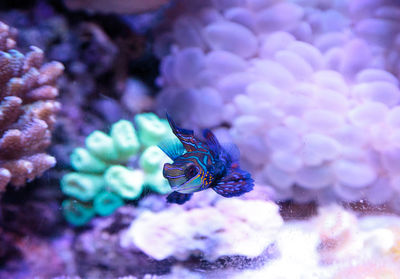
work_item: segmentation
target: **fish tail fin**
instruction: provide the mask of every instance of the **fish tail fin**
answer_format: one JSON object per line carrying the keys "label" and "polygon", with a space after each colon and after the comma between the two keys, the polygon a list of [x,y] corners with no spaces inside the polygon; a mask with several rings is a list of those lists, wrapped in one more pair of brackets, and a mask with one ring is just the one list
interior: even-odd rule
{"label": "fish tail fin", "polygon": [[183,204],[191,198],[193,194],[188,194],[180,193],[175,191],[173,192],[167,196],[167,202],[170,203]]}
{"label": "fish tail fin", "polygon": [[222,147],[229,156],[230,159],[232,163],[231,167],[234,168],[238,168],[240,159],[240,152],[237,146],[233,143],[222,143],[221,145]]}
{"label": "fish tail fin", "polygon": [[212,187],[214,191],[221,195],[225,197],[232,197],[239,196],[243,194],[252,190],[254,186],[254,181],[251,177],[249,173],[240,169],[230,169],[226,175],[218,182],[218,184]]}

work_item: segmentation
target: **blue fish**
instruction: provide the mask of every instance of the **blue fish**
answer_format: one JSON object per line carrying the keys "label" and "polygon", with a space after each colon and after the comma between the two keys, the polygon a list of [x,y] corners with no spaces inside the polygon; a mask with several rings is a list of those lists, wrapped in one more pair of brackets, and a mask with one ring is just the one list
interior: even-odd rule
{"label": "blue fish", "polygon": [[168,202],[173,203],[182,204],[189,200],[193,194],[195,192],[211,188],[219,194],[225,197],[232,197],[241,195],[252,190],[254,186],[254,182],[249,173],[239,168],[239,156],[238,151],[234,152],[234,148],[229,152],[221,146],[214,134],[208,129],[203,130],[204,141],[200,140],[194,137],[194,131],[179,128],[167,113],[167,118],[173,132],[179,140],[164,140],[159,145],[160,149],[173,160],[173,164],[165,163],[163,169],[163,175],[168,181],[173,191],[167,198]]}

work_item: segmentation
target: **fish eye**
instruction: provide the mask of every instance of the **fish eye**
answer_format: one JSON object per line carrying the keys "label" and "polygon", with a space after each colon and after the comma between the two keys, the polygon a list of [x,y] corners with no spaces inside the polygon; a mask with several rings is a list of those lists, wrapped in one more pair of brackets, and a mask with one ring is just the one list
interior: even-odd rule
{"label": "fish eye", "polygon": [[193,177],[197,174],[197,169],[195,165],[194,164],[190,164],[185,170],[185,177],[189,179]]}

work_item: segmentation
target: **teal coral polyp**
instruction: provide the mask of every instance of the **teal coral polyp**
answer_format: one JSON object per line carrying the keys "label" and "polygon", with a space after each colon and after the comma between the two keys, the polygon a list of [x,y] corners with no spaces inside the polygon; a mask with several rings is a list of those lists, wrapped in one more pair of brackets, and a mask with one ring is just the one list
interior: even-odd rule
{"label": "teal coral polyp", "polygon": [[117,209],[121,206],[125,204],[122,198],[116,194],[112,192],[103,191],[95,197],[93,204],[94,209],[97,214],[101,216],[107,216],[111,214]]}
{"label": "teal coral polyp", "polygon": [[163,160],[165,160],[165,155],[162,151],[161,149],[156,146],[149,146],[143,153],[139,160],[139,166],[145,171],[149,173],[155,172],[159,167]]}
{"label": "teal coral polyp", "polygon": [[61,181],[61,188],[63,193],[76,199],[80,201],[87,202],[93,200],[96,195],[104,188],[104,181],[103,177],[99,175],[80,173],[72,172],[74,173],[69,173],[64,176]]}
{"label": "teal coral polyp", "polygon": [[158,118],[155,114],[151,113],[142,113],[144,114],[139,114],[135,116],[135,122],[137,125],[139,131],[139,138],[141,143],[146,146],[157,145],[167,134],[172,132],[166,120],[162,120]]}
{"label": "teal coral polyp", "polygon": [[123,166],[118,165],[109,167],[104,175],[104,178],[106,182],[107,187],[112,191],[118,194],[125,199],[132,200],[137,199],[141,195],[143,187],[144,181],[144,173],[140,170],[131,170]]}
{"label": "teal coral polyp", "polygon": [[127,159],[133,155],[137,154],[140,148],[140,144],[135,130],[131,122],[124,120],[120,120],[112,126],[110,134],[119,155],[119,159],[123,160]]}
{"label": "teal coral polyp", "polygon": [[170,188],[162,173],[162,165],[169,160],[156,145],[164,138],[169,138],[174,136],[166,121],[159,118],[154,113],[143,113],[135,116],[137,131],[130,121],[121,120],[113,124],[109,134],[99,131],[92,132],[85,140],[86,148],[78,147],[71,153],[71,165],[75,171],[67,174],[61,179],[61,191],[70,198],[65,200],[62,205],[65,218],[71,224],[75,226],[82,226],[89,222],[95,215],[106,216],[111,214],[127,201],[139,199],[145,188],[160,194],[170,193]]}
{"label": "teal coral polyp", "polygon": [[78,201],[70,199],[63,201],[62,205],[65,218],[71,224],[75,226],[80,226],[84,225],[88,222],[95,216],[95,212],[93,207],[90,205],[78,202]]}
{"label": "teal coral polyp", "polygon": [[70,157],[71,159],[71,164],[75,170],[80,171],[78,172],[99,173],[103,173],[106,169],[108,166],[105,162],[99,159],[95,156],[90,153],[87,149],[83,148],[76,148],[73,152]]}

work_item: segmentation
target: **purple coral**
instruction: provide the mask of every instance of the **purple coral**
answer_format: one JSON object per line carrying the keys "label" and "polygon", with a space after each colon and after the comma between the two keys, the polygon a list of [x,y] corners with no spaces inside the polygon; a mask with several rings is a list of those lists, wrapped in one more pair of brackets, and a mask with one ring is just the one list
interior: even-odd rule
{"label": "purple coral", "polygon": [[158,36],[156,51],[162,59],[160,83],[163,88],[159,98],[160,111],[168,110],[176,113],[174,117],[194,127],[214,126],[229,134],[241,150],[243,162],[252,171],[258,183],[272,185],[276,190],[278,199],[293,199],[300,201],[334,199],[353,201],[365,198],[376,205],[399,198],[400,128],[399,52],[400,40],[399,4],[392,1],[310,1],[216,0],[212,1],[181,1],[177,17],[172,19],[170,29]]}
{"label": "purple coral", "polygon": [[63,65],[57,62],[43,63],[43,52],[35,46],[25,55],[14,49],[16,31],[0,21],[0,192],[5,190],[6,185],[10,183],[16,186],[20,186],[40,175],[55,164],[55,158],[45,153],[45,149],[49,146],[51,138],[51,130],[55,122],[55,114],[60,108],[60,104],[54,100],[58,94],[58,90],[55,86],[56,79],[63,73]]}

